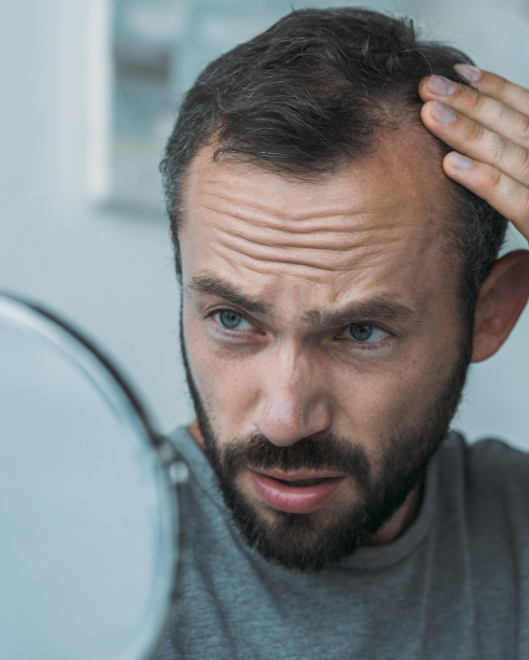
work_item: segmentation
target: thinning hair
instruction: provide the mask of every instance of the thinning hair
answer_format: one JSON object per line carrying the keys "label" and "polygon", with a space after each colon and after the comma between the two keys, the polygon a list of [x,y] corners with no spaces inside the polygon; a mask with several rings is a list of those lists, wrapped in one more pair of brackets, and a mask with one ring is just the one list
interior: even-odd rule
{"label": "thinning hair", "polygon": [[[453,66],[457,63],[474,63],[466,54],[445,44],[421,39],[412,21],[358,8],[294,10],[263,33],[227,52],[207,66],[184,97],[174,129],[168,141],[161,167],[174,247],[177,275],[181,277],[180,237],[182,184],[191,161],[202,146],[215,143],[214,159],[236,156],[283,175],[297,177],[322,176],[375,151],[379,140],[389,132],[410,124],[427,133],[440,157],[450,149],[428,132],[420,120],[421,100],[418,93],[419,82],[426,76],[435,73],[466,85]],[[497,256],[505,234],[506,220],[483,200],[446,177],[446,189],[451,195],[451,215],[458,220],[450,223],[450,245],[460,256],[462,275],[461,297],[469,320],[473,317],[477,295]],[[432,160],[426,149],[419,157]]]}

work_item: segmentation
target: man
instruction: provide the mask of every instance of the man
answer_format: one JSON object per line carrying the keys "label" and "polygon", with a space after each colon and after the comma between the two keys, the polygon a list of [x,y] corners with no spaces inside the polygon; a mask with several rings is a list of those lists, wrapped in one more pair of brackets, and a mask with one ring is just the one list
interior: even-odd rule
{"label": "man", "polygon": [[191,478],[181,497],[182,549],[176,605],[157,653],[159,659],[188,658],[406,658],[529,658],[529,457],[493,439],[470,446],[448,428],[459,401],[469,363],[491,357],[506,339],[529,297],[529,252],[517,251],[497,259],[507,219],[529,237],[529,92],[473,65],[460,51],[418,39],[411,23],[358,9],[295,11],[261,35],[208,65],[186,97],[162,164],[182,292],[182,350],[198,421],[174,433],[174,442],[190,466]]}

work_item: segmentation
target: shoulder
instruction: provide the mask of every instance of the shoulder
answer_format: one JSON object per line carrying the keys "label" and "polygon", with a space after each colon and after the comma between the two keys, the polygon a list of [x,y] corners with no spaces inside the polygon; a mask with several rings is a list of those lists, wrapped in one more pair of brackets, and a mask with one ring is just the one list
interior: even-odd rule
{"label": "shoulder", "polygon": [[529,572],[529,453],[515,448],[500,440],[487,439],[474,443],[467,443],[460,434],[450,433],[439,453],[438,515],[437,520],[442,532],[439,536],[449,539],[448,555],[453,557],[455,547],[462,556],[467,553],[479,576],[488,575],[489,587],[480,582],[477,586],[481,591],[491,589],[503,594],[507,584],[514,594],[517,587],[517,575],[521,570]]}
{"label": "shoulder", "polygon": [[491,530],[502,531],[506,536],[524,534],[524,530],[529,528],[529,452],[517,449],[498,439],[486,439],[473,443],[467,443],[460,434],[452,433],[448,438],[441,452],[441,491],[445,500],[453,503],[454,507],[466,512],[467,525],[476,534],[481,529],[487,539],[491,540]]}
{"label": "shoulder", "polygon": [[500,440],[491,438],[482,440],[472,444],[465,444],[466,452],[466,474],[469,486],[484,487],[489,491],[500,492],[521,492],[529,495],[529,452],[517,449]]}
{"label": "shoulder", "polygon": [[460,433],[451,432],[443,444],[440,451],[440,459],[444,467],[445,477],[451,472],[455,479],[456,473],[460,473],[469,488],[486,483],[488,490],[515,487],[525,488],[529,493],[529,452],[518,449],[499,439],[489,438],[483,439],[473,443],[468,443]]}
{"label": "shoulder", "polygon": [[489,529],[494,520],[511,521],[518,526],[523,520],[529,524],[529,452],[517,449],[498,439],[486,439],[470,444],[458,433],[449,433],[439,453],[440,475],[439,491],[442,501],[453,510],[461,508],[466,511],[470,521],[475,520],[482,520]]}

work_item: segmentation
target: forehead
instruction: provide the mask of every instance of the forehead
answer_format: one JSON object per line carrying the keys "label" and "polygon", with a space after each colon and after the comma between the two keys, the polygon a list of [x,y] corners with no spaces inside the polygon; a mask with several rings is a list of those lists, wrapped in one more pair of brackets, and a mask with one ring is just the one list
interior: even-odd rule
{"label": "forehead", "polygon": [[399,294],[418,298],[431,295],[442,280],[441,273],[445,271],[448,204],[449,196],[441,166],[441,159],[427,143],[412,131],[401,131],[382,141],[376,153],[327,175],[305,180],[285,176],[236,159],[213,160],[214,147],[204,147],[191,163],[182,192],[182,223],[180,233],[184,282],[194,277],[209,276],[220,278],[261,296],[312,297],[332,304],[342,298],[359,297],[376,292]]}

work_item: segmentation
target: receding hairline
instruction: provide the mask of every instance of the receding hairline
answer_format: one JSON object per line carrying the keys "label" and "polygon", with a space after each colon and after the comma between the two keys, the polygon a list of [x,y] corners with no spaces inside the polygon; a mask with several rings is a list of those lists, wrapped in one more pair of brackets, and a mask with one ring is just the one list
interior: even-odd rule
{"label": "receding hairline", "polygon": [[221,167],[246,168],[259,170],[276,175],[285,181],[294,183],[325,184],[340,173],[355,167],[363,167],[371,159],[381,157],[384,164],[384,149],[388,144],[385,140],[397,147],[404,141],[409,144],[411,137],[423,159],[424,167],[430,170],[435,188],[432,197],[439,201],[438,207],[445,207],[446,215],[441,209],[442,217],[446,217],[452,230],[457,228],[452,226],[462,221],[455,197],[450,187],[451,181],[444,173],[442,166],[442,160],[447,147],[426,129],[419,117],[419,122],[407,122],[399,128],[379,131],[376,136],[373,149],[359,154],[354,158],[344,158],[323,171],[302,173],[296,173],[285,171],[278,166],[260,159],[235,153],[219,152],[220,144],[216,137],[211,138],[199,147],[191,158],[181,179],[178,201],[179,230],[184,224],[189,179],[200,158],[209,153],[210,159],[206,164]]}

